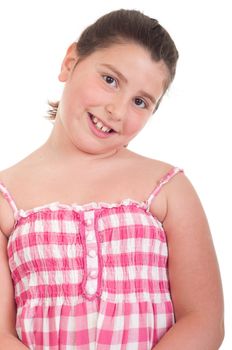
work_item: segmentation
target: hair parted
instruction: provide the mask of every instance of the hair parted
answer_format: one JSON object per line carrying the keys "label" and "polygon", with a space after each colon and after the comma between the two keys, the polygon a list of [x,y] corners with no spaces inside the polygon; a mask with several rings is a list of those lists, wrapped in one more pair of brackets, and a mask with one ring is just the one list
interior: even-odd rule
{"label": "hair parted", "polygon": [[[106,14],[101,17],[95,22],[84,30],[77,41],[77,47],[79,58],[83,59],[93,53],[97,50],[109,47],[114,44],[129,42],[133,42],[139,44],[150,52],[151,58],[155,61],[163,60],[167,67],[169,74],[169,78],[167,82],[166,89],[169,87],[175,76],[177,62],[179,55],[174,42],[168,32],[161,26],[157,20],[150,17],[137,10],[132,10],[120,9]],[[48,111],[48,119],[53,120],[55,119],[59,103],[59,101],[54,102],[48,101],[49,106],[51,107]]]}

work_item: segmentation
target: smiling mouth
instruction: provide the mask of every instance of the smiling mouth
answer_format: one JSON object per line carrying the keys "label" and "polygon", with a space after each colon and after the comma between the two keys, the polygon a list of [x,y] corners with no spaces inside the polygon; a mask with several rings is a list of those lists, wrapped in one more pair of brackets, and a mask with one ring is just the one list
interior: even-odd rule
{"label": "smiling mouth", "polygon": [[92,121],[93,124],[95,125],[96,129],[106,134],[112,133],[116,133],[116,131],[114,129],[110,128],[104,124],[103,123],[102,121],[92,114],[90,113],[88,113],[89,116]]}

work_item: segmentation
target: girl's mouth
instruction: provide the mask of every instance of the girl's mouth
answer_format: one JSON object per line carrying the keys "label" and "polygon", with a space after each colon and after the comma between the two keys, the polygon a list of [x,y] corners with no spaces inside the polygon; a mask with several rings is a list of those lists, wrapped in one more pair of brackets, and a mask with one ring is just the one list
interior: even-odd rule
{"label": "girl's mouth", "polygon": [[93,131],[96,136],[103,138],[109,137],[116,133],[116,131],[105,126],[100,120],[90,113],[88,113],[89,119],[88,117],[90,129]]}

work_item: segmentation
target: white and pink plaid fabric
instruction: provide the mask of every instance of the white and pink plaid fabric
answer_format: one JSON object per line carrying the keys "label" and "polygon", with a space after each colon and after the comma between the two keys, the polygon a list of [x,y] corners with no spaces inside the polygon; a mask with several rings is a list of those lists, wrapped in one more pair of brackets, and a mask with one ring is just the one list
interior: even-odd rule
{"label": "white and pink plaid fabric", "polygon": [[15,217],[15,226],[8,242],[9,263],[14,284],[17,309],[16,329],[19,337],[30,349],[105,350],[150,350],[175,322],[172,302],[170,293],[167,269],[168,254],[166,236],[161,223],[149,211],[150,204],[161,188],[176,174],[182,170],[174,167],[159,183],[146,201],[140,202],[130,199],[126,199],[119,203],[90,203],[83,205],[73,204],[69,205],[56,202],[25,211],[17,207],[10,193],[3,183],[0,184],[0,191],[12,207]]}

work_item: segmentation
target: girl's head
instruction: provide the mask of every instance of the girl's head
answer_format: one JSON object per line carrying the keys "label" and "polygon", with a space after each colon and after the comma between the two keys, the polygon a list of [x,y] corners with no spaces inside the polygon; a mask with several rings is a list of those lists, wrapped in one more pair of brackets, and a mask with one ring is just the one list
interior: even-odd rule
{"label": "girl's head", "polygon": [[[107,48],[115,44],[133,43],[137,44],[149,52],[151,59],[157,62],[163,61],[167,69],[165,83],[162,96],[156,104],[153,112],[157,109],[165,92],[174,78],[176,69],[176,65],[178,58],[178,52],[172,39],[166,30],[155,19],[151,18],[136,10],[126,10],[122,9],[120,10],[111,12],[101,17],[94,23],[85,29],[80,36],[76,44],[76,49],[78,56],[78,61],[77,63],[86,58],[93,53],[99,50]],[[55,119],[59,103],[60,102],[49,102],[49,104],[52,108],[48,111],[49,115],[49,119]]]}

